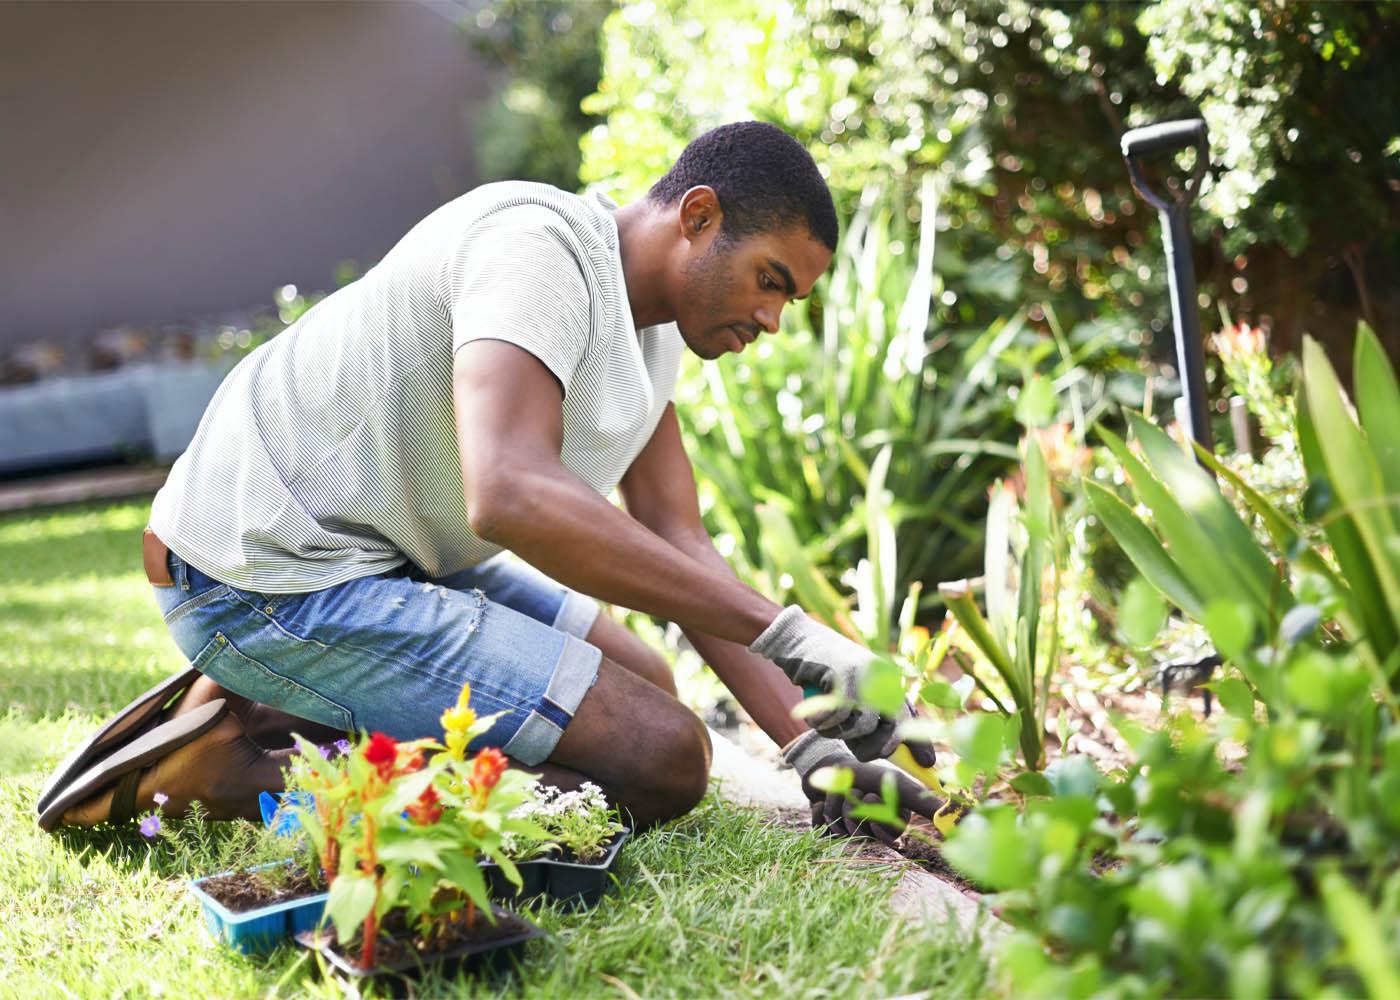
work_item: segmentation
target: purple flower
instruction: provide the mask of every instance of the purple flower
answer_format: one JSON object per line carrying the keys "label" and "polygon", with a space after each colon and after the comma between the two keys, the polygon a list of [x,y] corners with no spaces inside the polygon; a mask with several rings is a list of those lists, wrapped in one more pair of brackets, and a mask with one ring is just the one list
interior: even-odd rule
{"label": "purple flower", "polygon": [[349,753],[351,749],[351,745],[348,739],[340,739],[334,742],[335,749],[342,755],[345,755]]}
{"label": "purple flower", "polygon": [[157,791],[153,797],[155,803],[157,807],[162,807],[169,801],[169,796],[162,792]]}
{"label": "purple flower", "polygon": [[157,815],[153,814],[143,818],[139,826],[139,831],[141,835],[149,839],[153,839],[161,829],[161,822]]}
{"label": "purple flower", "polygon": [[317,749],[323,758],[329,760],[331,756],[331,748],[324,745],[317,745]]}

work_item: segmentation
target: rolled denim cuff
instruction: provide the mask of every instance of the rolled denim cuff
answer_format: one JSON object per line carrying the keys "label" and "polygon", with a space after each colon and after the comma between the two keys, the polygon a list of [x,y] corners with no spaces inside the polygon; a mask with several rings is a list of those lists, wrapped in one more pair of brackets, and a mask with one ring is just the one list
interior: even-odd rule
{"label": "rolled denim cuff", "polygon": [[543,762],[550,756],[585,695],[597,680],[602,651],[571,635],[567,635],[544,697],[502,749],[505,754],[527,766],[534,766]]}
{"label": "rolled denim cuff", "polygon": [[573,591],[567,591],[552,624],[553,628],[585,640],[600,612],[599,604],[590,598]]}
{"label": "rolled denim cuff", "polygon": [[809,772],[824,762],[829,762],[833,756],[848,758],[850,763],[858,762],[843,741],[823,737],[818,732],[809,729],[787,744],[782,750],[782,760],[796,771],[801,778],[805,779]]}
{"label": "rolled denim cuff", "polygon": [[748,647],[750,651],[771,659],[796,642],[804,630],[811,627],[812,623],[802,608],[796,604],[785,607]]}

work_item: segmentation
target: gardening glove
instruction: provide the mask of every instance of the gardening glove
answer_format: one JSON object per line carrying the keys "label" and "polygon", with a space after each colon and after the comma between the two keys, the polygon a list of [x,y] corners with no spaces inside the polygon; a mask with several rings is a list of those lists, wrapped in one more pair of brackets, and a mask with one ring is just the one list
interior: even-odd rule
{"label": "gardening glove", "polygon": [[[863,763],[855,759],[842,742],[821,737],[817,732],[809,730],[784,747],[782,757],[800,776],[804,793],[811,802],[813,826],[835,836],[871,836],[891,846],[899,835],[899,831],[885,824],[869,819],[858,819],[850,815],[860,801],[873,804],[882,802],[882,784],[888,775],[894,778],[899,815],[907,821],[912,813],[931,819],[946,803],[894,767],[876,763]],[[849,767],[853,776],[851,794],[857,801],[843,795],[825,792],[812,786],[810,778],[813,772],[824,766]]]}
{"label": "gardening glove", "polygon": [[933,766],[936,757],[932,745],[925,741],[903,740],[895,733],[899,724],[915,716],[907,701],[893,718],[856,704],[861,674],[875,658],[874,653],[809,617],[798,605],[786,607],[748,648],[774,662],[799,686],[839,696],[852,703],[810,716],[805,720],[824,737],[843,740],[860,762],[887,757],[904,741],[917,763],[925,767]]}

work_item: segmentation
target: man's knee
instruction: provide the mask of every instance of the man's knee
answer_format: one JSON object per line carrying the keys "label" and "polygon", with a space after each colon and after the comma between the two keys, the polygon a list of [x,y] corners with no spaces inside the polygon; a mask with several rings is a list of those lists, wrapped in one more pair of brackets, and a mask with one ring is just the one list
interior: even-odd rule
{"label": "man's knee", "polygon": [[657,820],[672,819],[688,812],[700,802],[707,790],[712,750],[708,732],[702,721],[678,703],[666,720],[667,738],[658,750],[651,772],[651,782]]}

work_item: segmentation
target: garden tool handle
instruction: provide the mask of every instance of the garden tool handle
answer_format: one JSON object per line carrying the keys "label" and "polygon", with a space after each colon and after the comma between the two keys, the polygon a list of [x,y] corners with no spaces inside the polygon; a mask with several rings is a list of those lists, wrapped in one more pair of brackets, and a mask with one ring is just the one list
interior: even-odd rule
{"label": "garden tool handle", "polygon": [[1141,175],[1137,158],[1142,155],[1161,150],[1176,150],[1195,145],[1197,156],[1193,173],[1176,202],[1181,205],[1189,204],[1194,198],[1209,160],[1209,147],[1205,122],[1200,118],[1159,123],[1131,130],[1121,136],[1120,147],[1127,164],[1132,182],[1143,198],[1160,211],[1167,209],[1171,203],[1166,196],[1152,189]]}

